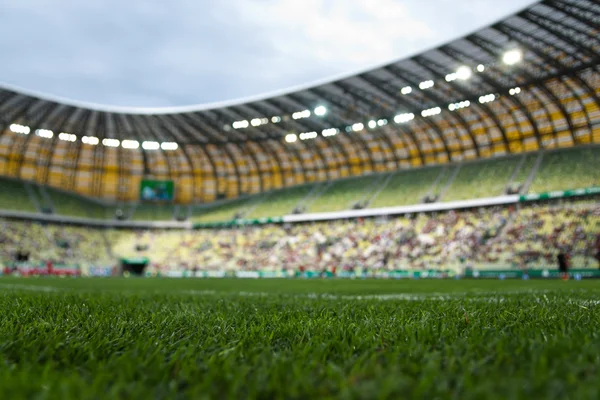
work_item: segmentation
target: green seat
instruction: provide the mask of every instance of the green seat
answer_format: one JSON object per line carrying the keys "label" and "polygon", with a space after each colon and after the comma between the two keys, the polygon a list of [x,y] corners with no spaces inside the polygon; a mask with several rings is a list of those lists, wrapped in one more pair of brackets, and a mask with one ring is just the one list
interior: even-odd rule
{"label": "green seat", "polygon": [[4,178],[0,178],[0,209],[9,210],[13,210],[31,212],[37,212],[35,205],[30,198],[23,182]]}
{"label": "green seat", "polygon": [[464,164],[444,194],[441,201],[452,201],[501,196],[504,194],[507,185],[519,161],[519,157],[505,157],[499,159],[487,160]]}

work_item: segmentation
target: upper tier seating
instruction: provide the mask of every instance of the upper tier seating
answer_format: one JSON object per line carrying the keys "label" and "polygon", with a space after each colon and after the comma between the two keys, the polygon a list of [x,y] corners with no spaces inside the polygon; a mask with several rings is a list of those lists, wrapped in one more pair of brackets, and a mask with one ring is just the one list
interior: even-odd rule
{"label": "upper tier seating", "polygon": [[36,212],[37,210],[34,204],[31,200],[26,190],[24,183],[22,182],[4,178],[0,178],[0,209],[21,211]]}
{"label": "upper tier seating", "polygon": [[249,218],[258,218],[280,216],[291,214],[294,210],[296,206],[298,206],[315,187],[315,185],[301,185],[303,186],[293,187],[276,191],[267,195],[267,197],[251,208],[246,217]]}
{"label": "upper tier seating", "polygon": [[[565,205],[559,204],[499,207],[468,211],[457,211],[382,219],[359,219],[284,226],[275,225],[218,230],[122,232],[114,247],[115,253],[124,256],[148,256],[159,270],[198,268],[202,270],[263,270],[300,269],[313,270],[350,268],[385,269],[449,269],[460,270],[469,265],[481,268],[555,267],[556,256],[560,248],[567,248],[573,256],[573,268],[597,268],[594,246],[600,224],[600,209],[597,204],[583,201]],[[148,246],[142,251],[136,250],[139,244]]]}
{"label": "upper tier seating", "polygon": [[365,195],[368,195],[369,191],[376,179],[380,179],[381,176],[376,175],[354,178],[350,178],[337,181],[334,181],[328,189],[309,206],[307,212],[320,212],[335,211],[351,209],[355,203],[363,199]]}
{"label": "upper tier seating", "polygon": [[509,157],[500,159],[480,161],[463,165],[443,196],[441,201],[451,201],[500,196],[504,194],[507,185],[513,172],[518,164],[519,159],[515,157]]}
{"label": "upper tier seating", "polygon": [[66,193],[50,188],[45,188],[50,197],[56,214],[86,218],[94,218],[98,219],[111,218],[108,208],[98,203],[79,196]]}
{"label": "upper tier seating", "polygon": [[398,206],[401,205],[411,205],[421,203],[440,173],[442,167],[427,168],[412,170],[400,171],[392,176],[387,185],[372,200],[369,205],[370,208]]}
{"label": "upper tier seating", "polygon": [[600,147],[583,147],[550,152],[544,154],[542,162],[533,182],[528,191],[534,193],[548,192],[558,190],[562,190],[584,188],[594,186],[600,186]]}

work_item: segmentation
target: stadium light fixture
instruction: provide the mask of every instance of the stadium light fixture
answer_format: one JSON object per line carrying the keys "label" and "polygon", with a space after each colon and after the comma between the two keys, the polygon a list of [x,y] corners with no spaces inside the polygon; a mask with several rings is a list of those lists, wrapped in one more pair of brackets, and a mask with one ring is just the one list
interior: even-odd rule
{"label": "stadium light fixture", "polygon": [[302,110],[304,111],[295,112],[291,115],[294,120],[306,118],[310,117],[311,113],[310,110]]}
{"label": "stadium light fixture", "polygon": [[249,122],[246,120],[240,120],[242,121],[237,121],[233,122],[232,127],[235,129],[241,129],[246,128],[249,126]]}
{"label": "stadium light fixture", "polygon": [[479,64],[477,67],[477,71],[480,72],[480,73],[485,71],[485,66],[483,64]]}
{"label": "stadium light fixture", "polygon": [[440,114],[441,112],[441,108],[439,107],[436,107],[428,109],[422,111],[421,114],[424,117],[428,117]]}
{"label": "stadium light fixture", "polygon": [[509,90],[509,94],[511,95],[515,95],[520,93],[521,91],[520,87],[514,87],[516,88],[512,88]]}
{"label": "stadium light fixture", "polygon": [[299,135],[300,140],[307,140],[316,138],[318,136],[317,132],[313,131],[309,132],[304,132]]}
{"label": "stadium light fixture", "polygon": [[250,121],[252,122],[250,122],[253,127],[256,127],[261,125],[261,119],[259,118],[255,118]]}
{"label": "stadium light fixture", "polygon": [[412,91],[412,87],[408,86],[406,86],[401,89],[401,93],[404,95],[410,94]]}
{"label": "stadium light fixture", "polygon": [[319,106],[317,106],[314,110],[314,114],[318,116],[324,116],[327,112],[327,110],[325,106],[321,105]]}
{"label": "stadium light fixture", "polygon": [[503,62],[508,65],[512,65],[516,64],[522,60],[522,54],[521,50],[517,49],[511,49],[513,50],[506,51],[503,56]]}
{"label": "stadium light fixture", "polygon": [[136,140],[124,140],[121,142],[121,146],[126,149],[138,149],[139,147],[139,142]]}
{"label": "stadium light fixture", "polygon": [[337,134],[340,131],[336,128],[327,128],[329,129],[324,129],[322,132],[322,136],[327,137],[333,136]]}
{"label": "stadium light fixture", "polygon": [[89,136],[83,136],[81,139],[81,141],[85,144],[92,145],[94,146],[99,144],[99,140],[97,137]]}
{"label": "stadium light fixture", "polygon": [[10,126],[10,130],[15,133],[18,133],[28,135],[30,132],[30,128],[27,126],[22,125],[18,124],[11,124]]}
{"label": "stadium light fixture", "polygon": [[402,113],[404,114],[399,114],[394,117],[394,122],[399,123],[405,123],[410,121],[414,119],[414,114],[412,113]]}
{"label": "stadium light fixture", "polygon": [[456,74],[456,78],[460,80],[465,80],[469,79],[472,75],[472,69],[467,66],[462,66],[457,69]]}
{"label": "stadium light fixture", "polygon": [[50,139],[54,136],[53,131],[46,129],[37,129],[35,132],[37,136],[44,138]]}
{"label": "stadium light fixture", "polygon": [[368,127],[371,129],[375,129],[377,126],[377,121],[373,120],[370,120],[368,123]]}
{"label": "stadium light fixture", "polygon": [[451,111],[453,111],[468,107],[470,106],[470,102],[469,100],[465,100],[460,102],[449,104],[448,109]]}
{"label": "stadium light fixture", "polygon": [[364,124],[359,122],[352,125],[352,129],[354,132],[358,132],[363,130],[364,128]]}
{"label": "stadium light fixture", "polygon": [[118,139],[106,138],[102,140],[102,144],[107,147],[117,147],[120,145],[120,141]]}
{"label": "stadium light fixture", "polygon": [[457,79],[457,74],[455,73],[450,73],[445,76],[445,80],[448,82],[451,82]]}
{"label": "stadium light fixture", "polygon": [[142,144],[142,148],[145,150],[157,150],[160,148],[160,144],[158,142],[154,141],[144,141]]}
{"label": "stadium light fixture", "polygon": [[285,141],[289,143],[292,143],[297,141],[297,135],[292,133],[285,135]]}
{"label": "stadium light fixture", "polygon": [[173,151],[178,149],[179,147],[177,143],[173,142],[162,142],[161,145],[161,149],[165,151]]}
{"label": "stadium light fixture", "polygon": [[77,139],[76,135],[63,132],[60,132],[58,136],[59,140],[71,142],[75,142]]}
{"label": "stadium light fixture", "polygon": [[281,122],[281,117],[277,116],[273,116],[271,119],[272,124],[273,123],[277,123]]}
{"label": "stadium light fixture", "polygon": [[388,123],[387,119],[380,119],[377,121],[377,125],[381,127],[382,126],[388,125],[386,124]]}
{"label": "stadium light fixture", "polygon": [[422,91],[423,90],[430,88],[434,86],[434,81],[432,80],[426,80],[428,81],[424,81],[419,84],[419,87]]}
{"label": "stadium light fixture", "polygon": [[495,100],[496,99],[496,95],[494,94],[487,94],[489,95],[484,95],[479,97],[479,102],[482,104],[484,104]]}

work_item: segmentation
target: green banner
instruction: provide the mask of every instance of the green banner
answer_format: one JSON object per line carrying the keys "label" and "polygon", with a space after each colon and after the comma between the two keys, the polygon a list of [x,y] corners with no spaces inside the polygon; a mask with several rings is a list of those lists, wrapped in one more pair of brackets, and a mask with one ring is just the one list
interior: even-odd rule
{"label": "green banner", "polygon": [[534,193],[520,196],[519,199],[520,202],[552,199],[561,198],[580,196],[596,194],[600,194],[600,187],[588,187],[590,188],[576,189],[572,190],[560,191],[547,192],[538,194]]}
{"label": "green banner", "polygon": [[[528,278],[556,278],[561,277],[560,272],[556,269],[534,269],[526,271],[516,270],[482,270],[468,271],[464,274],[466,278],[482,278],[505,279],[515,278],[522,279],[526,273]],[[592,269],[571,269],[569,272],[569,276],[573,278],[575,277],[588,278],[600,278],[600,270]]]}
{"label": "green banner", "polygon": [[195,229],[226,228],[254,225],[275,224],[279,224],[283,222],[283,217],[268,217],[270,218],[248,219],[236,219],[228,221],[215,222],[205,223],[197,223],[193,225],[194,230]]}
{"label": "green banner", "polygon": [[128,257],[126,258],[122,258],[121,261],[124,264],[148,264],[149,262],[149,258],[145,257]]}

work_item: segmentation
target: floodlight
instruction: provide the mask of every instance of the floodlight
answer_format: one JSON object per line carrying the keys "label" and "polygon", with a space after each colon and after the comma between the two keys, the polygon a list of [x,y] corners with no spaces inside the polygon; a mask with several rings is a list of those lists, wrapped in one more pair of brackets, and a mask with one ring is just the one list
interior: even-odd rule
{"label": "floodlight", "polygon": [[314,110],[315,115],[320,116],[322,116],[326,114],[327,110],[325,106],[319,105],[321,106],[316,107]]}
{"label": "floodlight", "polygon": [[157,150],[160,148],[160,144],[158,142],[154,141],[144,141],[142,144],[142,148],[145,150]]}
{"label": "floodlight", "polygon": [[522,54],[521,50],[517,49],[513,49],[508,51],[504,53],[503,58],[503,62],[508,65],[513,65],[521,61],[522,59]]}

